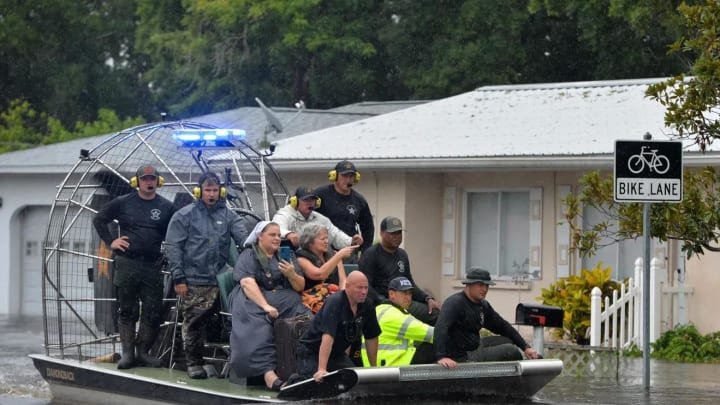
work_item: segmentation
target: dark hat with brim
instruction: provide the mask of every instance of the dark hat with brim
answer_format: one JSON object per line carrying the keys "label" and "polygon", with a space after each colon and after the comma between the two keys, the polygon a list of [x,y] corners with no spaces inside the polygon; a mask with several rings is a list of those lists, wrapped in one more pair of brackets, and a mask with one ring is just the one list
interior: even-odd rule
{"label": "dark hat with brim", "polygon": [[388,284],[388,290],[403,291],[411,290],[414,288],[411,281],[405,277],[396,277],[391,280]]}
{"label": "dark hat with brim", "polygon": [[146,165],[138,168],[136,172],[136,176],[138,179],[141,178],[149,176],[157,178],[159,175],[158,171],[152,166],[150,165]]}
{"label": "dark hat with brim", "polygon": [[341,175],[345,174],[356,173],[356,169],[354,164],[349,161],[345,160],[343,160],[336,164],[335,169],[337,173]]}
{"label": "dark hat with brim", "polygon": [[467,285],[469,284],[482,283],[486,285],[495,285],[496,283],[491,280],[491,276],[489,271],[483,269],[475,268],[471,268],[467,273],[465,279],[461,280],[461,283]]}
{"label": "dark hat with brim", "polygon": [[315,194],[314,194],[312,189],[308,187],[302,186],[301,186],[296,189],[295,195],[299,201],[300,200],[316,199],[319,197]]}

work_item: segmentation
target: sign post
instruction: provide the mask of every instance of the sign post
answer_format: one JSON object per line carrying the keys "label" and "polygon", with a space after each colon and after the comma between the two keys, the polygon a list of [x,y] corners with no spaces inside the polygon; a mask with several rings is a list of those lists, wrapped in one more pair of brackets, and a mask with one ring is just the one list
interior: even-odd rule
{"label": "sign post", "polygon": [[643,202],[643,236],[644,246],[643,279],[643,385],[646,392],[650,387],[650,287],[650,253],[651,249],[650,222],[651,203],[656,202],[678,203],[682,201],[683,187],[682,142],[651,141],[651,135],[646,133],[643,141],[616,141],[615,147],[614,184],[614,200],[618,202]]}

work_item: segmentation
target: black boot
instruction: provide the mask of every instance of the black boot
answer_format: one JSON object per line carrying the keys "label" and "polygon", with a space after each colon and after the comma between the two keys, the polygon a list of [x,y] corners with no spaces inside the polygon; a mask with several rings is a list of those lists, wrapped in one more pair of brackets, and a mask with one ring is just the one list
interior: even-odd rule
{"label": "black boot", "polygon": [[151,367],[157,368],[162,366],[162,360],[151,356],[148,353],[148,345],[139,342],[136,346],[136,362],[138,366]]}
{"label": "black boot", "polygon": [[134,325],[118,324],[119,332],[122,345],[122,357],[117,366],[118,369],[128,369],[135,366],[135,329]]}

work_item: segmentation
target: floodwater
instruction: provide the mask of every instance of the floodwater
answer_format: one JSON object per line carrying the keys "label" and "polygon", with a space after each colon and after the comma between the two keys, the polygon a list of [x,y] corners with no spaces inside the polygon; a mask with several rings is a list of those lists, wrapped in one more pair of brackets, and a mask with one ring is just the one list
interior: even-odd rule
{"label": "floodwater", "polygon": [[[603,372],[601,377],[594,375],[565,373],[555,379],[531,399],[511,402],[490,398],[474,399],[461,401],[444,398],[439,400],[413,399],[416,405],[473,404],[486,403],[507,404],[648,404],[720,404],[720,364],[694,364],[651,361],[651,388],[646,391],[642,384],[642,359],[623,359],[615,370]],[[52,405],[47,384],[39,376],[27,354],[43,352],[42,322],[38,319],[10,319],[0,317],[0,405]],[[352,404],[377,405],[398,405],[397,401],[374,401],[353,401]],[[339,405],[345,405],[340,401],[334,401]]]}

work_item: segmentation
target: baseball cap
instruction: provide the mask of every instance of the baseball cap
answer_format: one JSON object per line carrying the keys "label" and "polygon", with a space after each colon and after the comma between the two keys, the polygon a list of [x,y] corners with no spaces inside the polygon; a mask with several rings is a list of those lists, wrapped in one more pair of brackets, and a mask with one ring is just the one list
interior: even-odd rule
{"label": "baseball cap", "polygon": [[153,166],[149,165],[145,165],[137,169],[136,173],[136,177],[139,179],[147,176],[151,176],[156,178],[159,177],[159,173],[157,171]]}
{"label": "baseball cap", "polygon": [[388,285],[388,290],[403,291],[410,290],[414,288],[410,280],[405,277],[396,277],[391,280]]}
{"label": "baseball cap", "polygon": [[357,171],[354,165],[354,164],[349,161],[345,160],[343,160],[336,164],[335,168],[336,172],[340,175],[352,173],[354,173]]}
{"label": "baseball cap", "polygon": [[400,219],[392,216],[389,216],[384,218],[381,222],[380,226],[380,230],[392,233],[399,231],[402,231],[402,223]]}
{"label": "baseball cap", "polygon": [[491,278],[489,271],[482,269],[476,268],[472,268],[466,273],[466,278],[461,280],[461,284],[469,284],[482,283],[486,285],[494,285],[496,284]]}
{"label": "baseball cap", "polygon": [[315,199],[319,198],[318,197],[313,191],[311,188],[305,186],[301,186],[296,189],[295,196],[296,196],[298,200]]}

